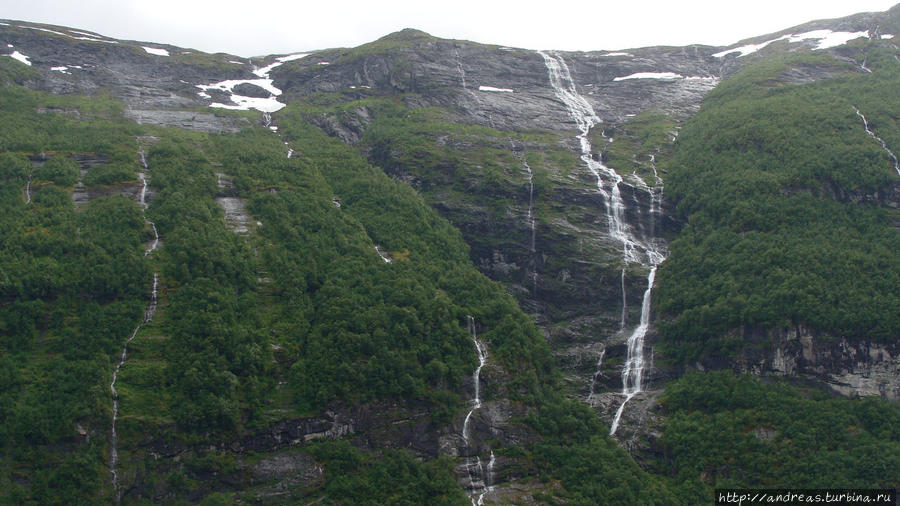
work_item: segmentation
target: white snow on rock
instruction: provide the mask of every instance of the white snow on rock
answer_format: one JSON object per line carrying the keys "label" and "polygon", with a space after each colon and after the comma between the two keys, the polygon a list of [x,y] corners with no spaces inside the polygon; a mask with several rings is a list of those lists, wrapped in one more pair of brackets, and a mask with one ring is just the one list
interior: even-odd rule
{"label": "white snow on rock", "polygon": [[165,49],[143,46],[141,46],[146,52],[153,55],[162,56],[170,56],[169,52]]}
{"label": "white snow on rock", "polygon": [[[206,85],[196,85],[201,91],[197,94],[204,99],[212,99],[206,91],[217,90],[230,93],[233,104],[211,103],[209,107],[237,110],[244,110],[255,109],[262,112],[272,113],[281,109],[287,105],[279,102],[276,97],[281,95],[282,91],[274,86],[269,74],[272,69],[284,63],[305,57],[309,53],[297,53],[276,58],[276,62],[261,68],[257,68],[252,72],[261,79],[233,80],[228,80]],[[240,95],[234,93],[234,88],[241,84],[251,84],[261,87],[273,95],[266,98],[249,97]]]}
{"label": "white snow on rock", "polygon": [[318,65],[330,65],[330,62],[325,61],[322,61],[318,62]]}
{"label": "white snow on rock", "polygon": [[626,76],[614,78],[613,81],[620,81],[632,79],[662,79],[666,80],[679,79],[685,78],[679,74],[668,72],[639,72]]}
{"label": "white snow on rock", "polygon": [[78,40],[82,40],[96,42],[112,43],[117,44],[117,41],[105,40],[100,39],[95,36],[83,37],[85,36],[77,36],[48,29],[44,28],[28,26],[21,25],[18,27],[22,28],[36,30],[54,34],[71,38]]}
{"label": "white snow on rock", "polygon": [[246,110],[255,109],[262,112],[275,112],[286,106],[286,104],[281,103],[274,97],[264,98],[248,97],[233,94],[230,99],[238,105],[231,104],[211,103],[209,107],[236,110]]}
{"label": "white snow on rock", "polygon": [[244,62],[229,60],[228,63],[239,64],[245,64]]}
{"label": "white snow on rock", "polygon": [[309,55],[311,53],[297,53],[293,54],[284,56],[276,58],[277,61],[284,63],[292,61],[303,58]]}
{"label": "white snow on rock", "polygon": [[801,40],[814,39],[820,39],[819,44],[813,49],[825,49],[842,45],[852,40],[859,38],[869,38],[869,31],[853,32],[833,32],[830,30],[817,30],[793,36],[788,40],[791,42],[797,42]]}
{"label": "white snow on rock", "polygon": [[750,44],[727,50],[713,54],[714,57],[721,58],[731,53],[739,52],[738,57],[742,57],[756,52],[762,49],[772,43],[789,38],[790,38],[790,34],[782,37],[761,43],[757,44]]}
{"label": "white snow on rock", "polygon": [[600,56],[608,57],[621,56],[633,57],[634,55],[630,53],[624,52],[612,52],[601,55]]}
{"label": "white snow on rock", "polygon": [[70,74],[72,73],[68,71],[68,67],[64,66],[58,66],[56,67],[51,67],[51,71],[56,71],[60,72],[64,74]]}
{"label": "white snow on rock", "polygon": [[29,57],[23,54],[18,51],[14,51],[14,52],[8,55],[9,56],[29,66],[33,64],[29,61]]}
{"label": "white snow on rock", "polygon": [[515,91],[512,89],[504,88],[500,88],[488,86],[479,86],[479,91],[494,92],[505,92],[512,93]]}
{"label": "white snow on rock", "polygon": [[276,61],[264,67],[255,69],[253,73],[258,76],[263,78],[267,78],[272,69],[276,68],[284,63],[300,59],[309,55],[309,53],[297,53],[276,58]]}
{"label": "white snow on rock", "polygon": [[70,29],[69,32],[73,34],[85,36],[95,38],[102,38],[103,36],[99,34],[95,33],[73,30]]}
{"label": "white snow on rock", "polygon": [[816,50],[825,49],[842,45],[852,40],[863,37],[870,38],[869,31],[853,32],[836,32],[827,29],[823,29],[797,34],[789,34],[771,40],[756,44],[750,44],[726,50],[711,55],[715,57],[720,58],[736,52],[740,53],[737,57],[742,57],[757,52],[772,43],[782,40],[787,40],[792,43],[796,43],[806,40],[815,39],[819,40],[818,44],[812,49]]}
{"label": "white snow on rock", "polygon": [[893,39],[895,35],[891,34],[883,34],[879,37],[882,39]]}
{"label": "white snow on rock", "polygon": [[252,84],[264,89],[275,96],[279,95],[283,92],[274,86],[272,79],[248,79],[244,80],[227,80],[207,85],[197,85],[195,86],[205,91],[218,89],[226,92],[233,93],[233,88],[241,84]]}

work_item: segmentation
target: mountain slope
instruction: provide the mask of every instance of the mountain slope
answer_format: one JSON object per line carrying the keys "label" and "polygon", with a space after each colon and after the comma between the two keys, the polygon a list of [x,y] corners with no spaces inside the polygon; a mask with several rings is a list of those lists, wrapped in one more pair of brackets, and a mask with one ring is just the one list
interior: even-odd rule
{"label": "mountain slope", "polygon": [[[896,236],[898,116],[894,96],[900,60],[891,35],[900,30],[895,10],[812,23],[724,48],[698,46],[587,53],[535,52],[437,38],[407,29],[362,46],[243,60],[158,44],[114,40],[84,31],[15,21],[0,26],[9,57],[0,57],[0,111],[7,128],[0,138],[3,201],[0,303],[0,419],[3,501],[14,503],[101,502],[532,502],[697,504],[721,486],[897,486],[895,403],[827,398],[813,389],[774,385],[726,372],[696,373],[695,366],[804,378],[842,393],[896,399]],[[851,457],[857,447],[867,447],[868,460]]]}

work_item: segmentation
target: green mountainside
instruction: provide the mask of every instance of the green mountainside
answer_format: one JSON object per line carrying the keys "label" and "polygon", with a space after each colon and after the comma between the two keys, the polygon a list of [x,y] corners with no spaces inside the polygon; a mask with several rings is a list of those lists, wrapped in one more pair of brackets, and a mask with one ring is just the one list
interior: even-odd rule
{"label": "green mountainside", "polygon": [[[582,135],[552,83],[551,56],[401,31],[360,47],[265,59],[282,94],[284,107],[271,112],[206,107],[230,93],[195,85],[255,76],[235,57],[180,50],[172,59],[145,53],[137,43],[74,39],[68,29],[41,25],[0,27],[0,34],[34,60],[0,59],[0,289],[0,504],[704,504],[722,487],[900,488],[900,167],[900,52],[890,36],[900,31],[900,6],[889,11],[803,25],[787,32],[869,29],[868,35],[824,51],[784,37],[749,56],[716,56],[721,47],[642,48],[632,54],[552,53],[572,69],[571,88],[597,119]],[[667,254],[659,265],[627,256],[612,224],[613,188],[622,195],[621,226],[636,245]],[[643,389],[623,395],[623,372],[634,364],[630,338],[642,329]],[[653,61],[681,79],[621,79]],[[589,170],[593,162],[621,174],[620,182],[605,187]],[[56,65],[77,56],[84,67],[66,74]]]}

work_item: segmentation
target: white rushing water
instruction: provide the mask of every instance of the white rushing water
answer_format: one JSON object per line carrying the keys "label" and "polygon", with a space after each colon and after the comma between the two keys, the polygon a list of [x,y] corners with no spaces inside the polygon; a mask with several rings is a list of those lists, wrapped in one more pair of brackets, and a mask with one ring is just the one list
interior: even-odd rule
{"label": "white rushing water", "polygon": [[[473,374],[474,394],[472,405],[465,418],[462,434],[467,450],[470,450],[470,424],[472,416],[482,406],[480,396],[480,374],[482,369],[487,362],[488,354],[486,346],[478,339],[475,327],[475,319],[471,316],[467,316],[468,329],[473,342],[479,363]],[[471,486],[471,492],[470,496],[473,506],[483,504],[484,496],[490,486],[490,475],[493,471],[494,457],[491,451],[491,458],[488,464],[488,471],[486,472],[483,463],[477,454],[473,457],[467,454],[466,468]]]}
{"label": "white rushing water", "polygon": [[[619,188],[624,179],[613,169],[606,166],[593,156],[589,135],[591,128],[601,121],[585,98],[578,93],[574,80],[563,58],[559,55],[538,51],[544,60],[551,85],[557,97],[566,107],[570,115],[575,121],[579,131],[577,137],[581,151],[581,159],[596,179],[596,188],[604,197],[610,237],[621,243],[623,266],[621,274],[621,285],[623,306],[621,326],[624,331],[626,320],[626,309],[625,276],[628,265],[635,263],[649,268],[648,285],[643,298],[640,323],[627,340],[627,355],[622,374],[624,399],[614,418],[610,434],[614,435],[626,403],[641,391],[644,368],[643,350],[645,337],[649,326],[651,295],[657,266],[666,258],[664,248],[658,246],[653,237],[642,241],[634,235],[624,217],[625,206]],[[640,182],[637,187],[649,192],[652,206],[656,198],[653,189],[637,177]],[[589,400],[593,396],[598,370],[594,375]],[[598,367],[602,362],[602,351]]]}
{"label": "white rushing water", "polygon": [[645,362],[643,352],[644,340],[649,326],[650,304],[653,284],[657,267],[652,265],[648,278],[648,286],[644,293],[643,298],[640,323],[627,340],[627,357],[623,372],[623,392],[625,399],[618,409],[611,426],[610,435],[614,434],[618,428],[619,422],[627,402],[642,390],[642,381]]}
{"label": "white rushing water", "polygon": [[862,114],[858,108],[854,107],[855,112],[862,120],[865,130],[869,136],[876,140],[889,155],[892,161],[894,168],[898,175],[900,175],[900,162],[894,152],[890,149],[888,147],[884,140],[879,137],[871,130],[866,117]]}
{"label": "white rushing water", "polygon": [[30,187],[32,180],[32,174],[29,174],[26,182],[25,191],[25,195],[26,199],[25,203],[27,204],[31,203],[31,196]]}
{"label": "white rushing water", "polygon": [[[124,344],[113,373],[110,388],[113,400],[112,407],[112,419],[110,437],[110,462],[109,467],[112,478],[112,483],[117,503],[121,501],[121,491],[119,486],[118,463],[118,443],[116,426],[119,412],[119,402],[118,393],[115,387],[119,372],[126,362],[128,346],[132,342],[143,325],[151,321],[157,309],[159,278],[159,274],[154,272],[150,300],[141,321],[134,329]],[[148,183],[144,172],[139,172],[138,177],[142,184],[139,194],[139,203],[144,211],[148,206],[146,199]],[[148,256],[159,247],[159,236],[157,228],[152,221],[146,220],[153,230],[153,239],[145,251],[144,256]],[[141,148],[139,155],[143,169],[147,171],[147,164],[143,150]]]}

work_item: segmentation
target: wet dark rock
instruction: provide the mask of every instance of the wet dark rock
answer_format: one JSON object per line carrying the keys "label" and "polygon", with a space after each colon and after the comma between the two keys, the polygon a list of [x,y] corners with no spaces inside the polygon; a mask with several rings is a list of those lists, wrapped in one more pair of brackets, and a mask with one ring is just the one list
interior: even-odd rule
{"label": "wet dark rock", "polygon": [[269,91],[257,85],[250,83],[237,84],[233,89],[234,94],[250,97],[261,98],[267,98],[273,95]]}

